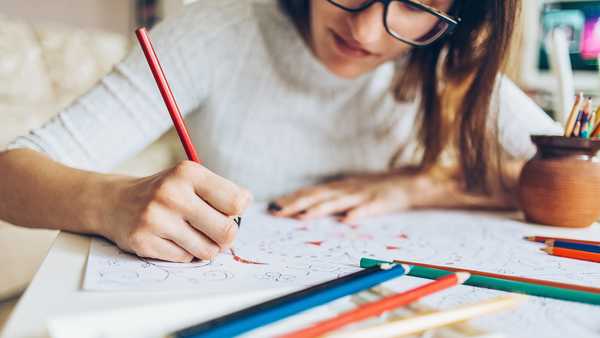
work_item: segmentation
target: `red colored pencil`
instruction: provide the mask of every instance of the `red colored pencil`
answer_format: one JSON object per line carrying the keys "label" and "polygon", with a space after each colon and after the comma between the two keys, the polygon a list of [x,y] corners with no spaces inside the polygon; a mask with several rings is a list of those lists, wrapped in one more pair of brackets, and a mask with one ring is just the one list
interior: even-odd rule
{"label": "red colored pencil", "polygon": [[547,247],[545,248],[541,249],[551,255],[556,256],[567,258],[575,259],[593,262],[600,263],[600,254],[584,251],[564,248],[556,247]]}
{"label": "red colored pencil", "polygon": [[171,117],[176,130],[189,160],[199,163],[201,163],[188,132],[179,108],[161,66],[158,58],[155,52],[149,37],[145,28],[141,27],[136,30],[136,35],[157,84],[159,90]]}
{"label": "red colored pencil", "polygon": [[508,280],[530,283],[555,287],[576,290],[589,292],[600,293],[600,288],[567,283],[557,282],[546,280],[501,274],[481,271],[459,267],[453,267],[438,265],[428,264],[416,262],[400,260],[394,260],[395,263],[418,266],[455,272],[461,271],[470,273],[472,275],[476,275]]}
{"label": "red colored pencil", "polygon": [[[191,139],[180,111],[160,63],[147,32],[146,28],[142,27],[135,31],[138,40],[148,63],[162,97],[170,115],[176,130],[184,149],[188,159],[200,164],[201,162]],[[239,227],[241,224],[241,217],[234,217],[235,222]]]}
{"label": "red colored pencil", "polygon": [[586,240],[572,239],[556,237],[536,236],[529,236],[527,237],[523,237],[527,240],[542,243],[544,243],[548,240],[553,240],[567,242],[578,243],[587,244],[600,245],[600,241],[592,241]]}
{"label": "red colored pencil", "polygon": [[335,317],[318,322],[309,327],[279,336],[281,338],[290,338],[313,337],[320,336],[346,325],[371,317],[380,315],[383,313],[414,302],[421,298],[434,293],[463,283],[470,277],[470,273],[458,272],[453,274],[442,277],[434,281],[410,290],[387,297],[380,300],[365,304],[355,309],[343,313]]}

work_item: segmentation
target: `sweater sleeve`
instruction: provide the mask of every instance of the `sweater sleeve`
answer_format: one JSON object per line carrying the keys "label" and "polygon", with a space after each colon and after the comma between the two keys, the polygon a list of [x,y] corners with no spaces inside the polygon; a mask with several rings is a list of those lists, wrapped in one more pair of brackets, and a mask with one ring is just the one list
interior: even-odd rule
{"label": "sweater sleeve", "polygon": [[[135,44],[129,56],[87,93],[78,99],[70,106],[42,126],[8,144],[8,149],[28,148],[43,152],[55,160],[73,167],[97,171],[109,171],[122,161],[134,155],[157,139],[172,126],[171,121],[146,61],[139,47]],[[235,1],[206,1],[201,4],[189,6],[181,16],[165,20],[149,33],[182,114],[187,115],[199,109],[210,93],[212,73],[210,63],[215,60],[203,47],[208,43],[214,48],[215,44],[208,41],[219,40],[219,34],[245,17],[244,9],[235,5]]]}
{"label": "sweater sleeve", "polygon": [[496,108],[499,138],[500,144],[504,152],[512,158],[521,159],[527,159],[533,156],[536,150],[529,136],[536,134],[559,135],[563,132],[560,125],[550,117],[539,107],[507,77],[501,76],[498,83],[494,97],[492,101],[492,108]]}

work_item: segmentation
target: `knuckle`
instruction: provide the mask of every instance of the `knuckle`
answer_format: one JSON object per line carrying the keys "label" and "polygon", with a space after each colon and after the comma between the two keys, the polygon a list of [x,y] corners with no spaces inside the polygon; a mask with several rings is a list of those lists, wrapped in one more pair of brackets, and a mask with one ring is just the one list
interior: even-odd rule
{"label": "knuckle", "polygon": [[174,167],[172,172],[174,176],[179,177],[188,177],[194,173],[197,169],[199,166],[198,164],[192,161],[187,160],[179,163]]}
{"label": "knuckle", "polygon": [[248,193],[243,190],[242,191],[238,193],[231,199],[230,203],[231,213],[236,215],[242,213],[243,211],[247,206],[250,198]]}

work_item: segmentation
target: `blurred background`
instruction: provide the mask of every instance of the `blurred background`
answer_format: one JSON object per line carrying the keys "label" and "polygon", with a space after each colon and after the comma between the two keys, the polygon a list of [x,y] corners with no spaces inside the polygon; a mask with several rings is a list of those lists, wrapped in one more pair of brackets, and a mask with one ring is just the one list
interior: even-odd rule
{"label": "blurred background", "polygon": [[[165,18],[184,10],[191,0],[1,0],[0,5],[0,148],[18,135],[40,125],[85,92],[126,55],[133,44],[133,30],[140,25],[150,27]],[[522,0],[523,9],[512,54],[507,63],[506,73],[551,116],[560,121],[564,119],[564,113],[570,106],[575,93],[581,91],[592,97],[600,97],[600,73],[598,69],[598,58],[600,54],[600,1],[568,1]],[[27,286],[56,235],[53,231],[19,229],[11,225],[0,222],[0,294],[0,329],[22,292]],[[175,134],[169,133],[142,153],[119,168],[118,172],[138,175],[153,173],[182,158]]]}

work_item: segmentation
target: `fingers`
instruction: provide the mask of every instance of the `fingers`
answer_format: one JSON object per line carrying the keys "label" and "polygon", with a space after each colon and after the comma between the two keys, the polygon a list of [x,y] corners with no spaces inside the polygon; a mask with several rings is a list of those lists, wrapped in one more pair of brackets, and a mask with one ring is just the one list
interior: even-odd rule
{"label": "fingers", "polygon": [[248,206],[252,199],[251,194],[246,190],[237,186],[232,182],[215,174],[204,167],[194,162],[186,161],[178,165],[174,170],[176,175],[186,178],[191,180],[195,193],[214,208],[226,215],[231,216],[241,214]]}
{"label": "fingers", "polygon": [[347,223],[355,221],[360,218],[379,215],[389,212],[389,207],[386,202],[374,200],[363,204],[359,206],[350,210],[339,220],[343,223]]}
{"label": "fingers", "polygon": [[165,239],[169,239],[187,252],[202,260],[211,260],[221,251],[221,247],[186,222],[181,221],[169,227],[167,231],[162,235]]}
{"label": "fingers", "polygon": [[132,238],[131,246],[130,250],[134,252],[137,256],[168,261],[185,263],[189,262],[193,259],[193,255],[177,245],[170,241],[150,234],[140,235]]}
{"label": "fingers", "polygon": [[341,213],[359,205],[367,200],[368,196],[363,194],[355,194],[353,195],[342,196],[319,203],[309,208],[305,213],[300,216],[301,219],[306,219],[322,217]]}
{"label": "fingers", "polygon": [[[275,201],[275,203],[279,208],[271,206],[271,211],[275,216],[288,217],[295,215],[308,209],[314,205],[336,197],[342,194],[342,192],[336,190],[320,187],[312,187],[310,188],[302,189],[288,196],[285,196]],[[280,209],[277,211],[273,209]]]}
{"label": "fingers", "polygon": [[352,222],[360,218],[375,216],[393,212],[401,211],[410,208],[407,194],[403,193],[398,193],[394,194],[386,194],[376,195],[360,204],[360,205],[346,212],[346,214],[339,220],[344,223]]}
{"label": "fingers", "polygon": [[233,217],[224,215],[213,208],[196,195],[188,196],[189,203],[186,203],[182,208],[183,217],[195,229],[208,237],[214,244],[223,249],[231,246],[237,234],[238,226]]}

